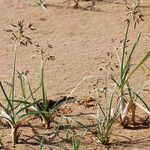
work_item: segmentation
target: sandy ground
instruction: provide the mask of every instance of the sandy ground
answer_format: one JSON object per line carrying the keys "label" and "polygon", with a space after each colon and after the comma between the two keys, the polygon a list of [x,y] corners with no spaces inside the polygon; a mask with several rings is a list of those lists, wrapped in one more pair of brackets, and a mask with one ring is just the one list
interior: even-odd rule
{"label": "sandy ground", "polygon": [[[51,0],[46,0],[47,7],[47,11],[45,11],[40,7],[35,4],[34,0],[0,0],[0,36],[1,34],[0,43],[0,80],[10,81],[12,69],[11,69],[13,58],[13,51],[14,43],[8,33],[4,32],[4,29],[10,28],[10,22],[16,23],[19,20],[24,20],[26,24],[33,22],[36,29],[27,35],[32,38],[34,42],[40,43],[44,47],[47,42],[51,43],[53,47],[52,49],[48,49],[47,55],[55,56],[55,60],[47,62],[45,71],[47,92],[50,98],[57,98],[61,96],[68,95],[73,89],[83,78],[91,76],[99,76],[99,69],[102,63],[106,58],[106,53],[111,51],[114,55],[114,60],[117,64],[117,59],[115,55],[115,48],[118,47],[119,43],[124,37],[126,26],[125,22],[127,9],[126,8],[121,0],[105,0],[97,2],[93,10],[65,8],[67,4],[60,0],[56,2]],[[150,149],[150,129],[140,128],[132,130],[126,129],[123,130],[121,127],[117,127],[115,134],[121,135],[117,137],[118,143],[110,146],[110,149],[129,150],[137,150],[141,149],[146,150]],[[38,83],[40,68],[40,58],[36,54],[36,48],[32,45],[26,47],[22,47],[17,50],[17,69],[24,71],[29,70],[28,77],[34,88]],[[142,0],[142,5],[141,10],[145,16],[144,19],[146,21],[140,23],[136,30],[131,29],[130,34],[130,39],[132,43],[136,37],[138,32],[142,29],[142,36],[137,51],[134,58],[136,62],[143,57],[150,47],[150,0]],[[96,80],[97,79],[90,79],[83,83],[72,95],[82,99],[90,96],[89,92],[91,92],[93,88],[92,87]],[[4,143],[11,149],[39,149],[39,145],[35,143],[35,146],[30,144],[20,144],[12,148],[9,143],[9,134],[10,130],[6,130]],[[81,106],[81,107],[74,103],[72,106],[74,113],[80,113],[83,109],[85,112],[96,112],[96,108],[88,109]],[[91,150],[98,149],[109,149],[99,144],[99,146],[96,141],[88,143]],[[23,136],[33,134],[32,130],[27,134],[26,132],[30,129],[23,129]],[[143,95],[147,101],[150,97],[149,91],[146,91]],[[133,83],[137,82],[138,77],[136,75],[133,79]],[[86,7],[87,3],[81,3],[82,8]],[[139,112],[140,116],[143,112]],[[150,64],[149,59],[147,64]],[[123,137],[124,135],[128,138]]]}

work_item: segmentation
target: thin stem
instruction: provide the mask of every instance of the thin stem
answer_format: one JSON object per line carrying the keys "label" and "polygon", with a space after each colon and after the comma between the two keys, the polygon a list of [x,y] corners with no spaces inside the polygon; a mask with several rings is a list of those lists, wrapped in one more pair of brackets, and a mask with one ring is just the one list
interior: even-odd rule
{"label": "thin stem", "polygon": [[121,63],[121,79],[122,81],[124,67],[125,51],[126,49],[127,40],[129,29],[130,24],[130,20],[128,20],[127,23],[127,27],[125,35],[125,40],[124,38],[123,47],[122,56],[121,60],[122,58]]}
{"label": "thin stem", "polygon": [[[20,37],[18,34],[18,38],[15,44],[14,50],[13,63],[13,67],[12,80],[12,84],[11,93],[12,91],[11,98],[11,103],[13,107],[14,94],[15,86],[15,75],[16,65],[17,55],[16,57],[16,52],[20,42]],[[14,117],[14,111],[12,111],[13,115]]]}

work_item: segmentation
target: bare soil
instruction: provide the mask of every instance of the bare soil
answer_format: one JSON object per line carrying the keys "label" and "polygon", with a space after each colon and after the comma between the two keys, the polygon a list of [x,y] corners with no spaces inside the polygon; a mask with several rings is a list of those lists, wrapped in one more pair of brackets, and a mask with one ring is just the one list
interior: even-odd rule
{"label": "bare soil", "polygon": [[[24,20],[26,24],[33,22],[36,30],[28,34],[33,40],[35,42],[40,43],[43,47],[48,42],[52,44],[53,48],[47,51],[47,55],[55,56],[55,60],[47,62],[45,72],[47,93],[51,100],[63,96],[67,96],[73,89],[84,77],[95,76],[99,76],[99,69],[102,63],[106,58],[106,53],[111,51],[114,55],[114,60],[117,64],[117,58],[115,55],[115,50],[119,43],[124,37],[126,26],[125,22],[127,9],[122,0],[105,0],[96,2],[93,10],[84,9],[91,2],[81,2],[81,9],[66,8],[67,4],[60,0],[56,1],[46,0],[47,7],[47,11],[44,10],[36,4],[34,0],[1,0],[0,3],[0,65],[0,79],[9,82],[11,78],[14,42],[10,37],[8,33],[4,32],[4,29],[10,28],[10,22],[16,23],[19,20]],[[136,118],[139,123],[139,125],[124,129],[118,124],[115,127],[111,136],[111,145],[107,146],[101,145],[91,133],[88,132],[83,143],[83,147],[87,146],[89,150],[113,149],[124,150],[150,150],[150,131],[149,127],[142,124],[142,119],[144,120],[147,116],[139,109]],[[39,119],[35,119],[25,126],[20,128],[22,132],[19,143],[13,147],[10,141],[10,129],[0,129],[0,135],[4,132],[2,139],[5,149],[26,150],[39,149],[39,144],[41,140],[41,136],[39,134],[45,132],[49,133],[52,130],[43,130]],[[32,44],[27,47],[22,47],[17,50],[17,69],[24,71],[29,70],[28,77],[34,88],[38,85],[40,70],[40,58],[36,53],[36,49]],[[149,51],[150,45],[150,0],[142,0],[141,8],[145,21],[140,23],[135,30],[131,28],[130,35],[131,44],[136,39],[138,32],[142,30],[142,35],[134,60],[136,63]],[[92,104],[90,108],[82,104],[74,103],[66,106],[67,110],[71,108],[72,111],[65,114],[89,126],[94,127],[95,123],[86,114],[96,113],[96,103]],[[72,96],[82,100],[87,99],[91,96],[90,93],[93,89],[93,85],[97,80],[92,78],[87,80],[81,84],[78,89],[74,92]],[[45,149],[57,149],[61,149],[65,146],[71,149],[71,145],[57,137],[52,140],[50,136],[46,136]],[[150,104],[150,88],[149,85],[143,95],[148,104]],[[139,81],[139,76],[142,76],[142,80],[145,79],[139,71],[133,78],[133,83],[135,87]],[[61,116],[55,119],[59,122],[61,122]],[[4,100],[1,92],[0,97],[3,102]],[[146,65],[150,65],[149,59]],[[64,127],[66,122],[63,119]],[[72,123],[76,128],[77,124]],[[117,70],[114,75],[118,75]],[[104,99],[99,100],[103,103]],[[81,129],[75,129],[81,131]]]}

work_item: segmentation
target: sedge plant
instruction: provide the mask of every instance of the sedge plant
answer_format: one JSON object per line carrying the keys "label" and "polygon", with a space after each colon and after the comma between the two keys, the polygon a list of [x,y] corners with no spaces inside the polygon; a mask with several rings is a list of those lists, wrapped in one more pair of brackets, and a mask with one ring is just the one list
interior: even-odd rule
{"label": "sedge plant", "polygon": [[[132,113],[132,122],[135,123],[135,111],[136,105],[133,100],[133,97],[131,93],[133,92],[132,89],[130,81],[131,78],[140,67],[149,59],[150,55],[150,51],[148,51],[146,55],[135,65],[133,65],[132,60],[141,36],[141,32],[139,33],[135,42],[128,53],[130,54],[126,55],[126,51],[128,43],[128,39],[129,31],[131,23],[131,15],[129,15],[130,18],[126,20],[127,22],[127,26],[123,43],[123,45],[121,53],[121,60],[118,55],[117,53],[120,67],[120,79],[115,79],[113,75],[110,75],[111,80],[115,83],[118,88],[120,94],[118,98],[119,103],[120,101],[120,105],[121,117],[120,115],[122,125],[125,126],[128,124],[127,118],[127,114],[130,109]],[[130,96],[127,98],[126,94]]]}
{"label": "sedge plant", "polygon": [[18,130],[22,123],[29,114],[24,115],[24,110],[26,110],[29,106],[30,108],[30,104],[25,106],[25,105],[22,104],[25,103],[16,97],[15,80],[16,82],[16,66],[17,54],[17,50],[19,47],[20,46],[27,46],[27,44],[32,44],[31,38],[30,38],[25,35],[25,31],[29,29],[29,30],[33,30],[32,25],[34,24],[30,23],[26,28],[24,25],[24,21],[20,21],[16,24],[11,24],[13,27],[13,29],[7,29],[4,31],[10,32],[13,37],[16,41],[14,51],[12,75],[12,79],[10,89],[8,93],[7,90],[6,90],[1,80],[0,83],[0,87],[2,92],[4,96],[5,102],[6,100],[6,105],[2,103],[0,103],[0,107],[1,111],[0,114],[0,118],[4,119],[10,126],[11,128],[12,143],[14,144],[18,143],[18,139],[20,135],[20,134],[18,131]]}
{"label": "sedge plant", "polygon": [[[45,62],[49,60],[53,60],[56,58],[53,56],[49,56],[45,58],[45,52],[47,48],[52,48],[52,46],[53,45],[49,44],[45,46],[47,47],[43,48],[37,43],[35,43],[35,45],[38,49],[37,51],[40,56],[41,60],[40,75],[40,85],[35,89],[37,90],[32,90],[31,84],[30,83],[28,79],[22,74],[24,79],[26,80],[29,88],[30,96],[27,97],[23,96],[26,102],[27,101],[30,103],[35,102],[35,106],[34,104],[32,107],[32,114],[36,114],[40,116],[42,120],[42,122],[46,129],[52,128],[49,126],[55,117],[56,111],[64,104],[71,101],[67,98],[65,97],[56,101],[55,101],[48,99],[47,94],[46,88],[45,85],[45,76],[44,72],[45,68]],[[34,95],[40,90],[41,92],[41,98],[36,98]],[[29,102],[29,101],[30,97],[32,101],[33,102]],[[23,93],[25,93],[25,89],[21,88],[23,89]],[[38,102],[37,104],[36,102],[37,100]]]}

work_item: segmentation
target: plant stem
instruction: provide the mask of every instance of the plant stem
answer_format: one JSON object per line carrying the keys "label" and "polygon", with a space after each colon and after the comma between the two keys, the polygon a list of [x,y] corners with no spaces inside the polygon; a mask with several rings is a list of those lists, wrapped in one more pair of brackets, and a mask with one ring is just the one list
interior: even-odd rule
{"label": "plant stem", "polygon": [[13,145],[17,144],[18,143],[19,133],[18,135],[19,124],[16,125],[11,128],[12,134],[12,141]]}
{"label": "plant stem", "polygon": [[[15,78],[16,64],[16,58],[17,60],[16,52],[19,45],[20,40],[20,36],[18,36],[18,38],[15,44],[14,50],[14,54],[13,59],[14,60],[13,63],[13,68],[12,81],[12,88],[11,93],[12,91],[11,96],[11,103],[13,107],[14,94],[15,86]],[[12,111],[13,115],[14,117],[14,111]]]}

